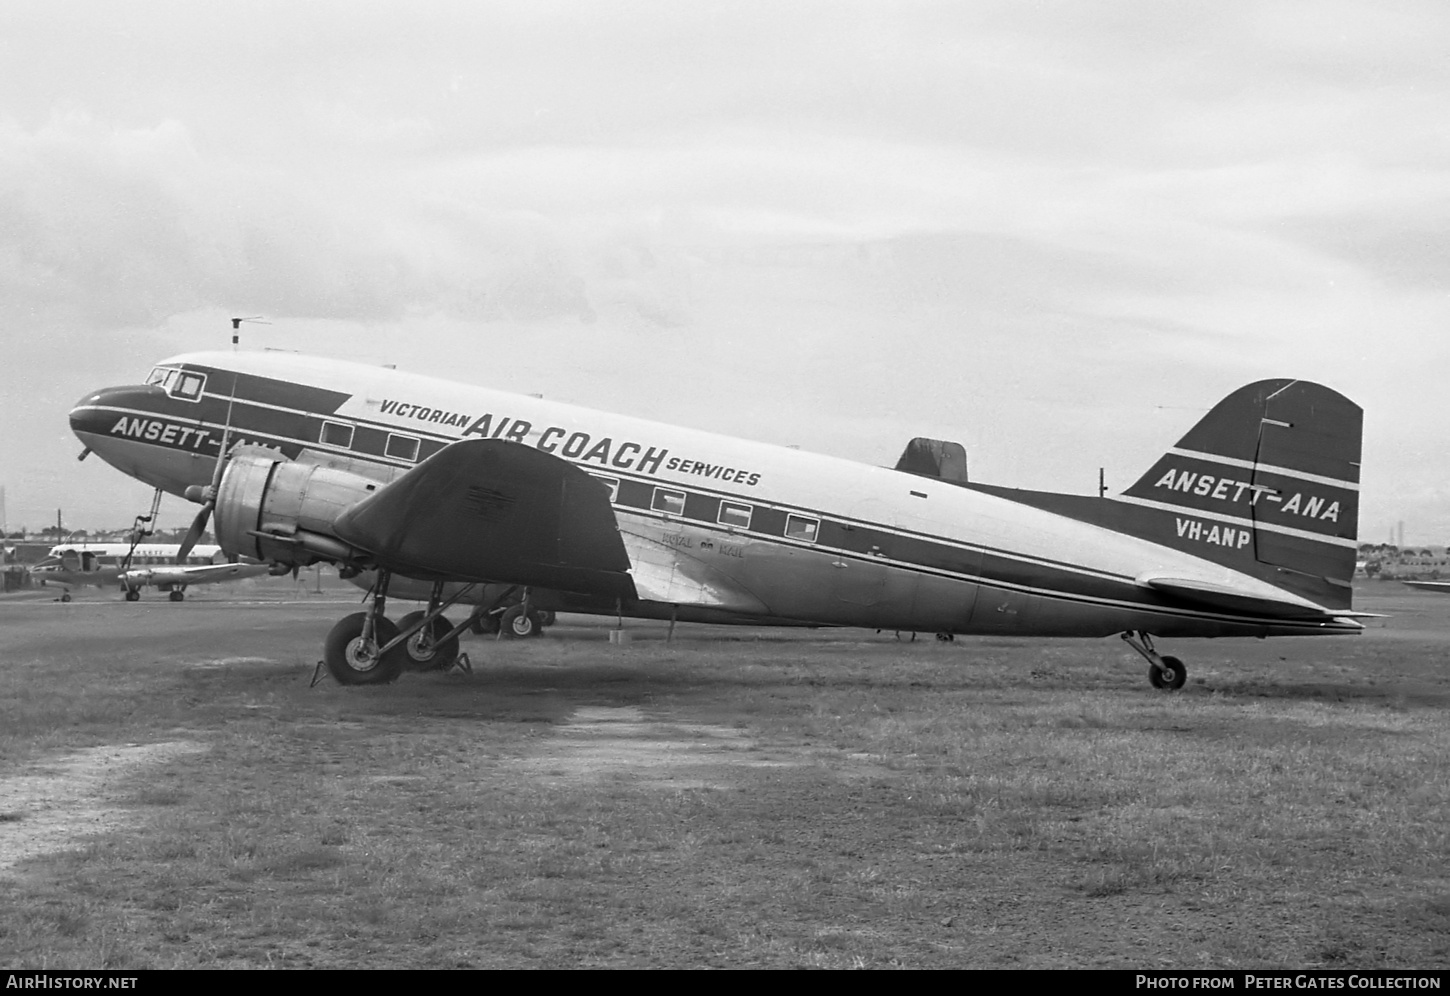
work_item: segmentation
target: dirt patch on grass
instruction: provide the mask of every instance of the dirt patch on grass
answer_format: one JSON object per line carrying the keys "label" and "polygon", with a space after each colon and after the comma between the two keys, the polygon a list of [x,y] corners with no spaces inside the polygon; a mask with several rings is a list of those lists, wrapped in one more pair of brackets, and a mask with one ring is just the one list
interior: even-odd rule
{"label": "dirt patch on grass", "polygon": [[541,784],[568,784],[622,781],[644,787],[669,789],[728,788],[734,783],[732,773],[747,769],[807,766],[815,762],[806,752],[764,748],[738,728],[649,718],[639,707],[582,707],[536,753],[518,762],[519,767],[536,775]]}
{"label": "dirt patch on grass", "polygon": [[205,670],[220,669],[242,665],[255,664],[272,664],[276,662],[268,658],[251,656],[211,658],[189,662],[188,666],[194,669]]}
{"label": "dirt patch on grass", "polygon": [[57,756],[33,765],[33,772],[0,778],[0,873],[11,872],[19,862],[78,845],[82,838],[111,831],[131,822],[132,808],[120,804],[119,782],[141,769],[205,749],[203,745],[189,740],[145,744],[105,745]]}

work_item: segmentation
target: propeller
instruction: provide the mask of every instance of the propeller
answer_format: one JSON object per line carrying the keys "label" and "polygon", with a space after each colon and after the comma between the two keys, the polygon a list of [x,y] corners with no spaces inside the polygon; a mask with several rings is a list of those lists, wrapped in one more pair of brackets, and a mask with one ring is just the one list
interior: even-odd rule
{"label": "propeller", "polygon": [[187,487],[184,494],[189,501],[203,501],[202,507],[192,522],[178,550],[175,562],[183,566],[205,530],[216,504],[219,482],[226,458],[224,453],[218,457],[212,484],[204,487],[195,485]]}
{"label": "propeller", "polygon": [[[205,487],[194,485],[188,486],[183,493],[186,500],[203,502],[202,507],[193,520],[177,552],[175,564],[183,565],[205,530],[216,504],[222,477],[229,454],[228,447],[231,420],[236,390],[236,379],[234,374],[231,394],[228,403],[223,435],[219,445],[217,458],[211,483]],[[239,322],[247,319],[234,319]]]}

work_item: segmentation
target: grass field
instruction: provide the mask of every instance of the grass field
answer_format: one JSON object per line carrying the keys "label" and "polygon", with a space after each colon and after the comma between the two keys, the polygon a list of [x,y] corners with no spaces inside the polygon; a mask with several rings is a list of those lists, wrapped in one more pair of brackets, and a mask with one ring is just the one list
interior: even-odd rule
{"label": "grass field", "polygon": [[604,623],[565,618],[541,640],[464,640],[475,673],[411,674],[389,688],[308,687],[324,633],[356,604],[281,588],[210,590],[179,604],[87,593],[69,606],[28,597],[0,601],[0,956],[6,967],[1257,967],[1432,968],[1450,964],[1450,597],[1369,584],[1357,607],[1393,613],[1358,638],[1163,642],[1189,665],[1189,685],[1177,695],[1152,691],[1143,662],[1117,640],[897,640],[887,633],[680,627],[672,644],[657,625],[633,625],[633,643],[611,646]]}

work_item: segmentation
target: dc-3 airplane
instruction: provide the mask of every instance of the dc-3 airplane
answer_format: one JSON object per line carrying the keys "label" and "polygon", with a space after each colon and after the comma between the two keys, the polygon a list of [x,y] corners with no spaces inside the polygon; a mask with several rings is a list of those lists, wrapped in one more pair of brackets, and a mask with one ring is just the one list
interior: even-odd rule
{"label": "dc-3 airplane", "polygon": [[[447,666],[458,653],[457,637],[512,599],[513,622],[558,609],[691,621],[855,626],[953,634],[1092,637],[1118,633],[1146,659],[1154,687],[1179,689],[1187,672],[1181,660],[1157,652],[1153,638],[1355,634],[1350,581],[1355,562],[1362,411],[1346,397],[1315,383],[1281,378],[1246,385],[1220,402],[1123,495],[1094,498],[968,483],[960,445],[915,439],[893,470],[379,368],[283,353],[203,352],[160,362],[145,385],[106,388],[83,398],[70,413],[72,429],[88,449],[131,477],[202,504],[183,553],[214,513],[221,550],[285,568],[325,561],[373,581],[366,609],[339,621],[325,639],[325,664],[340,684],[388,683],[405,668]],[[384,613],[389,594],[428,602],[395,625]],[[454,605],[472,605],[469,619],[455,626],[442,615]]]}
{"label": "dc-3 airplane", "polygon": [[61,601],[72,601],[71,589],[83,586],[120,586],[127,601],[140,600],[142,587],[151,586],[167,592],[171,601],[182,601],[188,586],[234,580],[268,573],[271,568],[267,564],[218,562],[220,547],[213,545],[194,546],[178,565],[181,544],[80,543],[52,546],[45,558],[32,567],[30,573],[43,586],[62,587]]}

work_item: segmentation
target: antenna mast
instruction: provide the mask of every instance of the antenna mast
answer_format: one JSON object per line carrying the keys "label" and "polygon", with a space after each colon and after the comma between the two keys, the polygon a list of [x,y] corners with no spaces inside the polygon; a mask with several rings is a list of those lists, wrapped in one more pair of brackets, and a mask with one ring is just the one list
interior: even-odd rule
{"label": "antenna mast", "polygon": [[232,332],[231,341],[233,352],[237,351],[239,344],[239,333],[240,325],[244,322],[249,322],[261,324],[272,324],[263,320],[261,316],[250,316],[248,317],[234,317],[230,319],[232,327]]}

